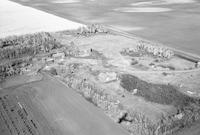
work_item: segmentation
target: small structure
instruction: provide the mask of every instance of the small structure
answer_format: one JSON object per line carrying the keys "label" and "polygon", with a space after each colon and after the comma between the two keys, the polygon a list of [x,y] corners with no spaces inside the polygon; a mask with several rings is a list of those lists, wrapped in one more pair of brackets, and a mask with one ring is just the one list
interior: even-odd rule
{"label": "small structure", "polygon": [[181,120],[183,118],[184,114],[182,113],[180,113],[174,116],[174,117],[179,120]]}
{"label": "small structure", "polygon": [[86,57],[91,55],[91,50],[83,50],[79,51],[79,57]]}
{"label": "small structure", "polygon": [[104,73],[100,73],[98,76],[98,78],[100,81],[105,83],[117,80],[117,74],[114,72],[106,72]]}
{"label": "small structure", "polygon": [[52,58],[46,58],[46,64],[50,64],[54,63],[54,59]]}
{"label": "small structure", "polygon": [[133,95],[137,94],[138,90],[139,89],[135,89],[132,91],[132,95]]}
{"label": "small structure", "polygon": [[63,52],[58,52],[52,55],[52,56],[54,60],[64,59],[65,57],[65,53]]}

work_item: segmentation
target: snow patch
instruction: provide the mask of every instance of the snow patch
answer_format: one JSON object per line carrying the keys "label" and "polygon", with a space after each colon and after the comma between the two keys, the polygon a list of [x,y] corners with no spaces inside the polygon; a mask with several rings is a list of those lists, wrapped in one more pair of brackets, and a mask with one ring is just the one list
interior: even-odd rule
{"label": "snow patch", "polygon": [[126,31],[137,31],[145,29],[143,27],[139,27],[135,26],[137,27],[126,26],[116,25],[112,25],[112,27],[118,28],[118,29]]}
{"label": "snow patch", "polygon": [[132,3],[131,5],[134,6],[146,6],[161,5],[176,4],[184,4],[193,3],[196,1],[192,0],[158,0],[160,1],[156,0],[155,1],[141,2]]}
{"label": "snow patch", "polygon": [[19,0],[22,2],[29,2],[31,0]]}
{"label": "snow patch", "polygon": [[191,95],[195,94],[195,92],[189,91],[186,92]]}
{"label": "snow patch", "polygon": [[67,4],[73,3],[77,3],[81,1],[77,0],[55,0],[51,3],[69,3]]}

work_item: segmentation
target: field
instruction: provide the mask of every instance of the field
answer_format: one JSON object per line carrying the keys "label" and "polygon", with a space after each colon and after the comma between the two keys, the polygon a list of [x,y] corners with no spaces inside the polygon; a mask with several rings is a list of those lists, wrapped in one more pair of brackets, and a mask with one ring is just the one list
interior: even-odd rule
{"label": "field", "polygon": [[1,133],[7,135],[13,135],[27,133],[25,134],[40,135],[38,134],[48,135],[55,134],[53,135],[76,134],[85,135],[102,134],[109,135],[113,134],[118,135],[127,134],[124,129],[123,129],[117,125],[104,115],[101,111],[85,100],[79,95],[72,90],[56,80],[49,76],[45,75],[42,81],[30,83],[26,85],[22,85],[15,88],[5,90],[10,92],[6,94],[1,94]]}

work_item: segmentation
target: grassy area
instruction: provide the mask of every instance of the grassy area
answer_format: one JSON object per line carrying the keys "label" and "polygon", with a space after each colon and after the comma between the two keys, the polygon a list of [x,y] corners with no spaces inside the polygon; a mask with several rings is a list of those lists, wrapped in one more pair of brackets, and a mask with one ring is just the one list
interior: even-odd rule
{"label": "grassy area", "polygon": [[175,114],[171,116],[164,117],[156,124],[153,126],[157,127],[156,135],[165,133],[166,134],[172,134],[176,131],[186,127],[190,127],[195,121],[199,120],[200,116],[200,100],[195,98],[190,97],[178,91],[174,86],[170,85],[153,84],[151,83],[146,82],[132,75],[127,74],[123,74],[120,76],[121,82],[121,86],[125,89],[130,92],[133,92],[134,89],[137,89],[137,93],[134,95],[142,97],[146,100],[148,101],[157,103],[162,104],[172,105],[176,107],[177,109],[177,114]]}

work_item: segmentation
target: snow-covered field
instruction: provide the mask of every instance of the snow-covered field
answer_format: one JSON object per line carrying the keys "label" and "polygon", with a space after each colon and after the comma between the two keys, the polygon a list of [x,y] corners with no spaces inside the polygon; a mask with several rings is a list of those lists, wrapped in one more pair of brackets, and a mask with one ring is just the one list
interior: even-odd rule
{"label": "snow-covered field", "polygon": [[122,7],[124,8],[120,8],[114,9],[114,11],[125,12],[165,12],[173,10],[169,8],[154,7],[135,7],[137,8],[133,7]]}
{"label": "snow-covered field", "polygon": [[178,4],[187,4],[196,2],[193,0],[149,0],[151,1],[135,2],[130,4],[131,7],[123,7],[115,9],[114,9],[115,11],[124,12],[152,12],[152,13],[159,12],[166,12],[174,10],[170,8],[156,7],[153,6],[157,6],[167,5]]}
{"label": "snow-covered field", "polygon": [[1,0],[0,5],[0,38],[13,35],[18,35],[43,31],[51,32],[54,31],[66,30],[75,29],[84,25],[56,16],[39,10],[29,7],[23,6],[14,2],[13,2],[6,0]]}

